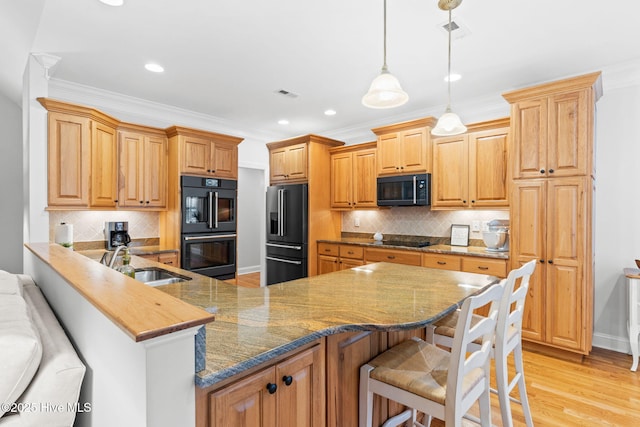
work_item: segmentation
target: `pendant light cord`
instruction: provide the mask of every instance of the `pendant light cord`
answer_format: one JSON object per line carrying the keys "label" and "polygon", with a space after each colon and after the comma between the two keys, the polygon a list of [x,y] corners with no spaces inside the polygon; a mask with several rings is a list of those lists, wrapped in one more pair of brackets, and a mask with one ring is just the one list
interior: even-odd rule
{"label": "pendant light cord", "polygon": [[383,31],[383,66],[382,70],[387,71],[386,55],[387,51],[387,0],[384,0],[383,5],[384,10],[383,17],[384,22],[383,25],[384,30]]}
{"label": "pendant light cord", "polygon": [[451,20],[452,13],[450,8],[449,13],[448,36],[448,73],[447,77],[448,87],[448,101],[447,110],[450,110],[451,104],[451,34],[452,30],[451,26],[452,18]]}

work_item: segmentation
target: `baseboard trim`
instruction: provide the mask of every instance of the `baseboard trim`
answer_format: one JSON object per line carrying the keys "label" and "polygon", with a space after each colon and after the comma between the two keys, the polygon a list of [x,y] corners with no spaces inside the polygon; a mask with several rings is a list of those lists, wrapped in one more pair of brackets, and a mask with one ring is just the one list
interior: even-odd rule
{"label": "baseboard trim", "polygon": [[253,273],[260,272],[260,265],[256,265],[254,266],[250,266],[246,267],[238,268],[238,275],[248,274]]}
{"label": "baseboard trim", "polygon": [[594,347],[602,348],[622,353],[630,354],[630,344],[628,338],[622,337],[601,333],[594,333],[592,343]]}

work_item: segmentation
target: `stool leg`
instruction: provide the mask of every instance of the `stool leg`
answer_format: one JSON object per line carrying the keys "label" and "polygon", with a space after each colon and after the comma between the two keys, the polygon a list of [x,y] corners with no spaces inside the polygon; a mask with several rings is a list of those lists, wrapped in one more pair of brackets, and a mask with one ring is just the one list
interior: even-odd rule
{"label": "stool leg", "polygon": [[511,413],[509,393],[510,393],[509,387],[508,368],[507,360],[508,354],[504,354],[503,346],[496,346],[494,355],[497,386],[497,388],[500,405],[501,416],[504,427],[513,427]]}
{"label": "stool leg", "polygon": [[633,365],[632,363],[631,371],[636,371],[638,366],[639,356],[639,345],[638,341],[640,332],[638,325],[630,324],[629,327],[629,337],[632,355]]}
{"label": "stool leg", "polygon": [[522,347],[521,342],[516,345],[513,352],[516,371],[516,375],[519,375],[518,382],[518,387],[520,398],[520,402],[522,406],[525,419],[527,427],[533,427],[533,423],[527,394],[524,376],[523,362],[522,357]]}
{"label": "stool leg", "polygon": [[360,372],[359,401],[359,427],[372,427],[373,409],[373,394],[369,389],[369,383],[370,373],[374,368],[371,366],[366,364],[361,367]]}

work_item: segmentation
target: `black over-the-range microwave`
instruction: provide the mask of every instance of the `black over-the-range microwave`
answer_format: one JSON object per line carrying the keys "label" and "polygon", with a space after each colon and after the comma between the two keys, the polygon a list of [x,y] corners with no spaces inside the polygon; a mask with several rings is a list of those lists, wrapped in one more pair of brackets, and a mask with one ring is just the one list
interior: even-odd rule
{"label": "black over-the-range microwave", "polygon": [[416,174],[412,175],[408,175],[384,177],[377,178],[377,202],[378,206],[426,206],[430,205],[431,187],[431,174]]}

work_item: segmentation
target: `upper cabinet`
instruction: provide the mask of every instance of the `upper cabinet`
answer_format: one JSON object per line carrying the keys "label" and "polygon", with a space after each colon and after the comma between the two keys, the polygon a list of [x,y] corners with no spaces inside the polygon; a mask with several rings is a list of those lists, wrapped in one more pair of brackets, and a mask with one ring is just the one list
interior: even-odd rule
{"label": "upper cabinet", "polygon": [[48,207],[53,208],[114,208],[118,202],[117,195],[117,178],[116,131],[118,120],[94,109],[44,98],[37,99],[48,111]]}
{"label": "upper cabinet", "polygon": [[513,179],[594,175],[593,127],[595,110],[594,104],[602,92],[601,82],[599,78],[600,72],[503,94],[504,98],[511,103],[511,124],[514,142],[512,151]]}
{"label": "upper cabinet", "polygon": [[433,164],[431,205],[432,209],[450,209],[473,208],[491,209],[508,207],[508,174],[509,118],[496,120],[469,125],[467,134],[437,138],[433,140]]}
{"label": "upper cabinet", "polygon": [[307,180],[308,152],[307,143],[299,143],[295,144],[275,147],[269,146],[270,156],[270,179],[271,183],[288,182],[303,182]]}
{"label": "upper cabinet", "polygon": [[417,173],[431,173],[431,143],[430,132],[437,120],[432,117],[420,119],[372,129],[377,136],[377,175],[397,175]]}
{"label": "upper cabinet", "polygon": [[223,178],[237,179],[237,171],[238,157],[237,146],[244,139],[221,134],[174,126],[167,130],[167,136],[172,137],[177,137],[180,161],[180,173],[186,175],[209,176]]}
{"label": "upper cabinet", "polygon": [[335,148],[331,149],[331,208],[338,209],[377,208],[376,183],[376,141],[367,143]]}
{"label": "upper cabinet", "polygon": [[119,206],[130,208],[161,209],[166,208],[167,198],[167,178],[168,144],[165,132],[161,130],[134,125],[124,125],[119,128],[118,136],[119,170]]}

